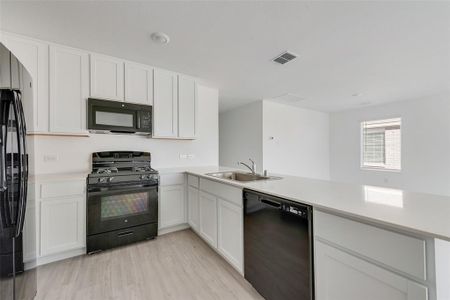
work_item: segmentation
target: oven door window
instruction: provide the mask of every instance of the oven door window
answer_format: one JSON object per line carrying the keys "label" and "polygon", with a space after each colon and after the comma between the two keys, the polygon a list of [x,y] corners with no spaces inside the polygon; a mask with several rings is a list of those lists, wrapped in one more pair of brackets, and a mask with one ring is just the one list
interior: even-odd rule
{"label": "oven door window", "polygon": [[147,192],[139,192],[141,193],[136,193],[117,195],[105,196],[101,197],[101,220],[103,221],[117,218],[121,218],[144,214],[148,212],[149,204],[149,198]]}

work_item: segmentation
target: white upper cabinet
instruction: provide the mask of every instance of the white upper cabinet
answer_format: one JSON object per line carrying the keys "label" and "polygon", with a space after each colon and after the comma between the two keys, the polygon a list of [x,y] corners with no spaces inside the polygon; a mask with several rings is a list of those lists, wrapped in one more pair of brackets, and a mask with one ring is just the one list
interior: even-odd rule
{"label": "white upper cabinet", "polygon": [[50,46],[50,68],[49,72],[50,76],[50,131],[58,133],[80,133],[85,132],[86,124],[86,100],[89,94],[89,58],[88,53],[71,48],[56,46]]}
{"label": "white upper cabinet", "polygon": [[177,80],[177,74],[172,72],[160,69],[154,69],[154,88],[153,111],[153,137],[170,138],[176,138],[178,135],[178,121]]}
{"label": "white upper cabinet", "polygon": [[143,104],[148,105],[153,105],[153,68],[148,66],[129,62],[125,62],[125,101],[128,102]]}
{"label": "white upper cabinet", "polygon": [[197,104],[196,87],[196,83],[194,79],[183,75],[179,75],[178,78],[178,136],[181,138],[196,138],[197,128],[196,124],[197,116]]}
{"label": "white upper cabinet", "polygon": [[[3,33],[3,44],[14,54],[26,70],[21,69],[21,87],[23,92],[22,101],[26,115],[27,129],[28,132],[48,132],[49,121],[48,117],[49,109],[49,84],[48,71],[49,63],[48,58],[49,52],[49,48],[48,44],[35,40],[8,33]],[[27,91],[26,95],[23,89],[31,89],[31,92]]]}
{"label": "white upper cabinet", "polygon": [[198,138],[198,101],[196,80],[188,76],[165,70],[104,55],[92,53],[77,49],[37,40],[9,33],[4,33],[2,43],[18,58],[11,63],[8,55],[0,54],[0,87],[11,86],[10,64],[13,68],[12,79],[14,87],[20,87],[23,92],[22,98],[27,124],[27,132],[34,134],[86,134],[86,99],[90,97],[148,105],[153,105],[153,138],[188,139]]}
{"label": "white upper cabinet", "polygon": [[91,79],[90,96],[94,98],[99,98],[123,101],[124,99],[124,61],[108,56],[96,54],[91,54],[90,59],[90,73]]}

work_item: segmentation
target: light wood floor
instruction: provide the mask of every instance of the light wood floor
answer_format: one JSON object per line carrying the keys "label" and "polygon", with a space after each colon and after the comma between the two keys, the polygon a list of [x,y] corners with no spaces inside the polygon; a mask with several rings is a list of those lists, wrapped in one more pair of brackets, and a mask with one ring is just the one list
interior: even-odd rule
{"label": "light wood floor", "polygon": [[195,234],[189,229],[161,236],[154,240],[140,243],[103,252],[95,255],[78,257],[42,266],[38,270],[38,290],[37,299],[41,300],[62,299],[81,299],[85,300],[106,299],[150,299],[154,300],[175,299],[203,299],[207,300],[218,299],[263,299],[244,279],[241,275],[230,266]]}

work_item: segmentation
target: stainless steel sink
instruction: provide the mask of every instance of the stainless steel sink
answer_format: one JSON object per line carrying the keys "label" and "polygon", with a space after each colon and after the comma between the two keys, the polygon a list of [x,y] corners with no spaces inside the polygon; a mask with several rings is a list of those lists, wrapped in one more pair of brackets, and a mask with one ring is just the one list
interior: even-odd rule
{"label": "stainless steel sink", "polygon": [[281,179],[280,177],[266,176],[261,175],[257,174],[229,171],[231,172],[225,172],[207,173],[206,175],[218,178],[223,179],[238,181],[244,182],[251,181],[264,180],[277,179]]}

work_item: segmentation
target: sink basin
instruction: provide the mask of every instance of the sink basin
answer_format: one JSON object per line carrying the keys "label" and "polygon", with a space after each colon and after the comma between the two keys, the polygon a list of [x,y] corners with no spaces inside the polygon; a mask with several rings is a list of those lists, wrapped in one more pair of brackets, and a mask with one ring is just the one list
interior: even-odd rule
{"label": "sink basin", "polygon": [[244,182],[251,181],[264,180],[277,179],[281,179],[280,177],[266,176],[261,175],[257,174],[238,172],[217,172],[215,173],[210,173],[206,174],[206,175],[218,178],[223,179],[238,181]]}

